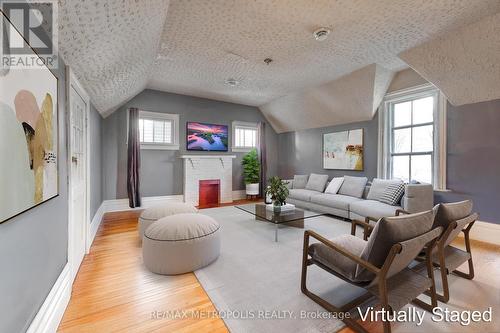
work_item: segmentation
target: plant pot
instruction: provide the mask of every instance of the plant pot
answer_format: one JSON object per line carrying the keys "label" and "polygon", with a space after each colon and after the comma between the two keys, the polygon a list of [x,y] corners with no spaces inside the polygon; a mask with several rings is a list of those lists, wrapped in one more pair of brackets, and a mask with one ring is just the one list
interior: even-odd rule
{"label": "plant pot", "polygon": [[274,205],[273,207],[273,211],[276,213],[280,213],[281,211],[281,205]]}
{"label": "plant pot", "polygon": [[246,195],[259,195],[259,183],[254,183],[252,184],[246,184]]}

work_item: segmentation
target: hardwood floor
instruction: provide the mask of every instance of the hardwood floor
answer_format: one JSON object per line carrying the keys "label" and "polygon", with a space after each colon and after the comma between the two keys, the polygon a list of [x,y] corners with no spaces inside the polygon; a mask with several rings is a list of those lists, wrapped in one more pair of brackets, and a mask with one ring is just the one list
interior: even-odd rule
{"label": "hardwood floor", "polygon": [[[137,229],[137,218],[141,211],[106,213],[88,256],[86,255],[75,281],[70,302],[57,332],[229,332],[220,318],[165,318],[169,311],[187,311],[193,313],[212,313],[215,308],[193,273],[176,276],[155,275],[143,267],[141,249]],[[494,306],[494,320],[498,320],[495,316],[500,310],[500,295],[497,282],[500,277],[500,247],[477,242],[473,242],[473,250],[476,272],[476,278],[472,281],[457,279],[453,282],[452,289],[459,298],[459,305],[469,309],[482,309],[488,306]],[[382,332],[380,322],[362,324],[372,332]],[[395,332],[415,331],[415,327],[398,324],[393,326]],[[439,326],[441,331],[448,331],[439,323],[430,322],[425,325],[425,331],[431,331]],[[340,333],[351,333],[351,329],[345,328]],[[249,203],[243,200],[237,203]],[[450,302],[457,302],[452,298]]]}
{"label": "hardwood floor", "polygon": [[224,322],[218,318],[191,318],[177,319],[161,318],[164,312],[176,310],[197,311],[208,313],[216,310],[193,273],[176,276],[163,276],[149,272],[142,264],[141,248],[137,230],[137,219],[140,211],[106,213],[88,256],[86,255],[76,278],[70,302],[57,332],[205,332],[227,332]]}

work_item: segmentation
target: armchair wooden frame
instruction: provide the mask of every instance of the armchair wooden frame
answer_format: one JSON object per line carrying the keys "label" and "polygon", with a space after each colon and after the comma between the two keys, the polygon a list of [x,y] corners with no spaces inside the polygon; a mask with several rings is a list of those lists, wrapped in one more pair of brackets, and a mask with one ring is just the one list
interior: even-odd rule
{"label": "armchair wooden frame", "polygon": [[[433,264],[435,267],[439,267],[442,282],[443,294],[436,292],[436,296],[438,300],[446,303],[450,300],[450,295],[448,279],[448,275],[452,273],[463,278],[471,280],[474,278],[474,269],[469,234],[471,229],[478,217],[477,212],[467,217],[458,221],[451,222],[438,240],[436,250],[433,256]],[[460,231],[464,233],[465,252],[448,244],[453,240],[449,238],[456,238],[457,234],[453,237],[453,232],[463,224],[463,227]],[[460,271],[457,268],[467,261],[468,263],[468,273]],[[420,256],[419,260],[424,260]]]}
{"label": "armchair wooden frame", "polygon": [[[398,243],[392,246],[381,269],[342,248],[315,232],[307,229],[304,234],[303,257],[302,264],[301,287],[302,292],[318,304],[330,312],[339,315],[347,326],[351,328],[356,332],[368,333],[358,321],[344,315],[347,312],[371,298],[375,296],[380,300],[380,306],[386,310],[392,312],[393,310],[389,304],[388,273],[395,258],[402,251],[402,245]],[[315,264],[328,272],[349,283],[362,287],[368,290],[365,294],[339,307],[332,304],[307,289],[307,267],[313,264]],[[373,281],[377,280],[375,293],[373,288],[367,289],[371,285],[368,283],[357,283],[351,281],[319,262],[309,257],[308,251],[309,245],[309,241],[311,237],[317,240],[342,255],[376,275]],[[431,304],[428,304],[416,298],[411,302],[428,311],[432,311],[433,308],[437,307],[437,298],[435,297],[434,272],[431,260],[431,254],[435,244],[437,236],[426,245],[426,256],[425,260],[428,278],[432,281],[428,291],[431,299]],[[384,333],[392,332],[390,322],[383,321]]]}

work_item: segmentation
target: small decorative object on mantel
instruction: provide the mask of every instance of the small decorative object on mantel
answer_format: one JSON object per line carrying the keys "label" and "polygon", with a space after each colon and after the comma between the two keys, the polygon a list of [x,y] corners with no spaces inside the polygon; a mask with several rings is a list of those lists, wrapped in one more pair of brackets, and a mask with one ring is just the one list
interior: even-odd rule
{"label": "small decorative object on mantel", "polygon": [[[286,205],[286,200],[289,194],[289,191],[287,187],[287,183],[276,176],[274,176],[269,179],[269,185],[267,189],[266,193],[270,195],[273,203],[273,208],[274,212],[281,212],[284,205]],[[292,205],[285,207],[286,210],[290,210]]]}
{"label": "small decorative object on mantel", "polygon": [[323,134],[323,169],[329,169],[346,170],[363,171],[363,156],[364,152],[363,141],[363,129],[355,129],[346,131]]}
{"label": "small decorative object on mantel", "polygon": [[256,149],[253,149],[245,155],[242,160],[244,179],[246,186],[246,195],[252,197],[257,197],[259,194],[260,168],[260,164],[257,153]]}

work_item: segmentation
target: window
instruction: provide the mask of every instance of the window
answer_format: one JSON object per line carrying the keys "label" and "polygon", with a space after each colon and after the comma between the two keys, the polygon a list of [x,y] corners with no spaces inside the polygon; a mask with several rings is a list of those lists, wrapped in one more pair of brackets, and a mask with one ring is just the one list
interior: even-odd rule
{"label": "window", "polygon": [[436,189],[445,189],[445,159],[446,155],[445,128],[445,98],[434,86],[427,85],[409,90],[402,91],[386,96],[381,113],[383,140],[382,144],[383,152],[383,178],[398,178],[408,182],[414,181],[433,184]]}
{"label": "window", "polygon": [[257,147],[258,141],[258,127],[257,123],[253,123],[239,122],[234,121],[232,126],[233,132],[233,145],[232,150],[245,152]]}
{"label": "window", "polygon": [[175,150],[179,150],[178,127],[179,116],[175,114],[170,114],[142,111],[140,111],[139,118],[139,124],[141,148],[144,149],[154,149]]}

